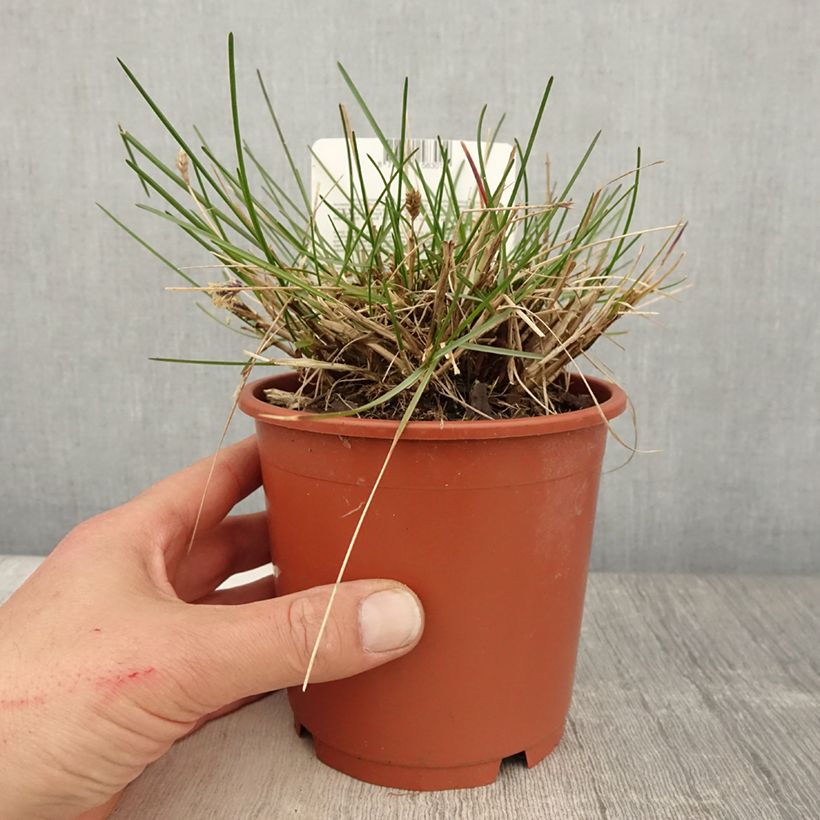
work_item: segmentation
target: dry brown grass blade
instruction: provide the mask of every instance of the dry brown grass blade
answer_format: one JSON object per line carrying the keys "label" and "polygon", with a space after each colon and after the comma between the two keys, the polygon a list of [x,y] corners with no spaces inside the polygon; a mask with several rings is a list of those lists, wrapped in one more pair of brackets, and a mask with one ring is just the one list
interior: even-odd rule
{"label": "dry brown grass blade", "polygon": [[321,642],[325,632],[339,586],[342,581],[355,545],[374,498],[389,465],[399,441],[408,423],[429,379],[429,375],[422,379],[398,426],[383,462],[366,500],[346,550],[330,595],[310,657],[302,686],[302,692],[306,690],[313,670]]}
{"label": "dry brown grass blade", "polygon": [[[246,384],[253,367],[253,363],[249,363],[242,370],[239,383],[234,393],[232,404],[224,425],[215,451],[213,455],[195,519],[187,549],[188,555],[193,546],[199,527],[207,495],[224,442],[238,406],[240,393]],[[263,337],[258,349],[258,354],[266,348],[273,337],[273,330],[271,329],[266,337]]]}

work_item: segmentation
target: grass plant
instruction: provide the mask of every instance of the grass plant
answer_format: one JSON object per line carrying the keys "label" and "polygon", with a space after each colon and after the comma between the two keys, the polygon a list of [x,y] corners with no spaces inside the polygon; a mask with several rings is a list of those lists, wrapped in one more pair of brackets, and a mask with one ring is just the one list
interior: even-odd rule
{"label": "grass plant", "polygon": [[[212,260],[209,266],[187,267],[173,263],[109,211],[111,218],[187,282],[184,287],[206,295],[212,304],[204,312],[258,340],[242,361],[201,363],[243,366],[279,364],[297,369],[302,377],[296,393],[268,392],[271,403],[317,412],[401,419],[513,418],[572,409],[585,403],[567,392],[571,368],[624,315],[639,312],[678,285],[671,278],[683,255],[675,249],[685,226],[680,223],[644,231],[634,229],[633,220],[642,171],[640,149],[633,169],[577,201],[573,189],[600,136],[596,134],[563,187],[547,182],[545,196],[534,197],[531,176],[533,150],[554,85],[551,77],[537,105],[531,130],[523,142],[515,141],[502,178],[493,185],[484,167],[501,125],[489,129],[484,106],[476,127],[477,152],[459,172],[474,177],[476,196],[468,208],[458,201],[448,142],[437,140],[444,168],[436,185],[427,184],[408,134],[408,83],[405,79],[398,114],[398,138],[389,139],[344,67],[338,67],[362,115],[384,151],[380,162],[362,152],[346,106],[339,107],[349,173],[338,189],[343,205],[329,205],[334,237],[318,229],[316,215],[321,202],[313,197],[285,138],[261,74],[258,78],[264,102],[293,178],[277,181],[243,138],[240,123],[233,36],[229,36],[228,59],[234,156],[220,159],[197,130],[185,137],[128,67],[122,69],[179,147],[175,162],[167,163],[127,130],[120,128],[128,166],[137,176],[149,200],[137,206],[183,230]],[[369,191],[363,181],[370,166],[379,170],[380,186]],[[204,272],[213,282],[194,278]]]}

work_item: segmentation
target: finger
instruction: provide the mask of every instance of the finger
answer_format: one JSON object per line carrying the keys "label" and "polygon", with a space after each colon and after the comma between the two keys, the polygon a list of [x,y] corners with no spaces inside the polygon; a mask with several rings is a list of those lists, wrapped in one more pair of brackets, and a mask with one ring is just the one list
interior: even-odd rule
{"label": "finger", "polygon": [[198,523],[198,532],[205,533],[221,521],[237,503],[258,487],[261,482],[261,470],[255,437],[251,436],[164,479],[137,496],[130,504],[132,511],[148,517],[150,525],[165,538],[168,543],[177,546],[183,543],[186,549],[195,524]]}
{"label": "finger", "polygon": [[224,606],[229,605],[240,605],[269,599],[275,597],[275,578],[272,574],[263,578],[236,587],[214,591],[195,601],[199,604]]}
{"label": "finger", "polygon": [[267,516],[265,512],[246,515],[230,516],[213,529],[196,540],[190,552],[184,555],[173,567],[169,567],[169,578],[178,596],[185,601],[194,601],[211,592],[232,575],[265,565],[271,561]]}
{"label": "finger", "polygon": [[[333,586],[323,586],[271,600],[237,606],[193,606],[184,608],[185,630],[189,637],[175,644],[174,649],[185,690],[189,685],[211,703],[227,703],[244,697],[302,683]],[[354,675],[404,655],[416,645],[423,629],[424,617],[419,599],[407,587],[390,580],[347,581],[339,586],[311,676],[313,683]]]}

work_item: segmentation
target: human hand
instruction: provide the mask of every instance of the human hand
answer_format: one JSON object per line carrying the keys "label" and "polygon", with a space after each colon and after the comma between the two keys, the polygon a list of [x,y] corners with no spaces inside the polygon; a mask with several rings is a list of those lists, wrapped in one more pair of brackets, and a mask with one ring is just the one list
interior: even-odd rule
{"label": "human hand", "polygon": [[[221,452],[206,497],[196,539],[189,553],[187,548],[212,459],[205,459],[146,490],[130,502],[84,522],[67,535],[31,577],[0,609],[0,819],[30,818],[106,817],[121,790],[178,740],[209,719],[227,712],[265,692],[301,683],[331,588],[321,587],[275,599],[272,577],[231,589],[216,590],[225,578],[269,562],[268,534],[264,514],[226,517],[234,505],[260,485],[260,468],[255,441],[251,437]],[[353,675],[406,654],[419,640],[424,618],[418,599],[401,584],[389,580],[348,581],[340,586],[311,679],[316,682]]]}

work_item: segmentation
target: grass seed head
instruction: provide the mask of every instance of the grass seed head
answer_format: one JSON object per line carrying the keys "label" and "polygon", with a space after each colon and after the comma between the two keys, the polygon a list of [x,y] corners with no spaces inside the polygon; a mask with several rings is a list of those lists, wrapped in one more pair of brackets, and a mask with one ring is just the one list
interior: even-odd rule
{"label": "grass seed head", "polygon": [[180,147],[177,157],[177,168],[186,185],[190,186],[189,167],[189,159],[187,153]]}
{"label": "grass seed head", "polygon": [[411,189],[406,193],[404,207],[412,222],[419,216],[422,202],[421,197],[418,191],[414,189]]}

